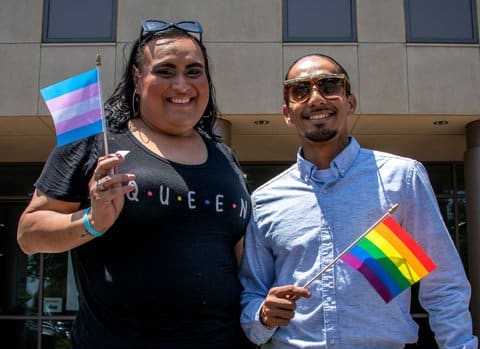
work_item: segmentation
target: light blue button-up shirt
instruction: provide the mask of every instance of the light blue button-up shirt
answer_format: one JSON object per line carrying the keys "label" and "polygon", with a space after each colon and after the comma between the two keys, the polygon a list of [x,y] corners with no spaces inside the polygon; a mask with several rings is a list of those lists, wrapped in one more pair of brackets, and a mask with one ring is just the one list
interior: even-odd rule
{"label": "light blue button-up shirt", "polygon": [[339,260],[308,287],[313,297],[298,300],[295,316],[288,326],[269,329],[259,322],[259,309],[271,287],[292,284],[302,286],[328,264],[352,242],[398,202],[400,208],[392,215],[423,248],[438,267],[420,282],[419,295],[421,304],[429,313],[430,324],[441,348],[477,348],[477,338],[472,335],[471,317],[468,309],[471,291],[462,264],[444,223],[425,169],[418,161],[361,148],[355,139],[351,137],[349,145],[331,162],[329,169],[320,170],[303,158],[300,149],[297,158],[297,163],[256,190],[253,196],[254,209],[248,229],[240,275],[243,286],[241,323],[248,337],[258,345],[270,340],[273,348],[360,348],[376,349],[403,348],[404,344],[417,341],[418,327],[410,315],[410,288],[386,304],[360,272]]}

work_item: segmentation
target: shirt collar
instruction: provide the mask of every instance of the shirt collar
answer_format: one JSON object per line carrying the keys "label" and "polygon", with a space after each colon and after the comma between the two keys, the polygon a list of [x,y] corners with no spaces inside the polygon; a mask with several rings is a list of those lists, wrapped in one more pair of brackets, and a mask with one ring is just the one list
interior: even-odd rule
{"label": "shirt collar", "polygon": [[[331,161],[329,169],[325,170],[318,170],[315,165],[307,160],[303,156],[303,149],[300,147],[297,153],[297,162],[301,177],[306,181],[311,178],[313,179],[321,177],[323,182],[326,176],[327,177],[333,180],[339,177],[344,177],[347,170],[351,167],[357,156],[360,150],[360,145],[353,136],[349,136],[349,144]],[[321,172],[321,176],[317,175]],[[325,175],[327,171],[329,174]]]}

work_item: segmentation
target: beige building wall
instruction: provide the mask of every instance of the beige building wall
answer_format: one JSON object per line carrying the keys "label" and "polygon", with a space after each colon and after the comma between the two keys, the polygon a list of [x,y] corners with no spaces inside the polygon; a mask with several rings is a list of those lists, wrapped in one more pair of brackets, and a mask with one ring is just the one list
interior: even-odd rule
{"label": "beige building wall", "polygon": [[[298,56],[308,53],[319,52],[331,55],[342,63],[350,74],[353,89],[359,98],[357,113],[350,121],[351,132],[358,138],[362,145],[414,157],[423,161],[462,161],[465,148],[465,125],[480,118],[480,45],[439,45],[407,44],[405,38],[404,0],[359,0],[356,7],[358,43],[282,43],[283,0],[246,0],[240,1],[206,0],[118,0],[117,17],[117,42],[104,44],[41,44],[43,2],[36,0],[5,0],[0,15],[0,137],[0,162],[19,162],[44,161],[55,144],[54,129],[44,103],[39,94],[40,88],[94,67],[97,52],[102,56],[102,88],[104,97],[109,95],[122,74],[123,52],[139,33],[139,24],[142,18],[158,18],[167,20],[198,19],[204,27],[204,38],[213,66],[213,75],[219,106],[224,118],[231,122],[232,145],[241,161],[294,161],[297,144],[295,132],[285,126],[280,112],[282,103],[281,81],[287,68]],[[449,124],[441,128],[432,124],[438,120],[446,120]],[[257,119],[269,121],[268,125],[255,125]]]}

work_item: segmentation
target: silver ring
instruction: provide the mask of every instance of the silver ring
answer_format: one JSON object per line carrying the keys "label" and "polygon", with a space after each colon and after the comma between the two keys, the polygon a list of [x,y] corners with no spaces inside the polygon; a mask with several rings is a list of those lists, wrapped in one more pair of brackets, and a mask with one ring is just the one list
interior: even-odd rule
{"label": "silver ring", "polygon": [[96,183],[96,187],[97,191],[104,191],[106,189],[103,182],[99,180],[97,180]]}

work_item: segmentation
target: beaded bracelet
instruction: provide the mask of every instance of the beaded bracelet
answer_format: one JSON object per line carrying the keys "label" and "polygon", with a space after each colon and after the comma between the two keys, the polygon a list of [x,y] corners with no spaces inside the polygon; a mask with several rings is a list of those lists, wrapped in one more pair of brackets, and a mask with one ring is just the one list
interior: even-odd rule
{"label": "beaded bracelet", "polygon": [[92,207],[88,207],[84,212],[83,217],[83,221],[86,231],[91,235],[95,237],[100,237],[105,233],[96,231],[90,223],[88,219],[88,213],[90,212],[91,208]]}

